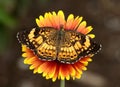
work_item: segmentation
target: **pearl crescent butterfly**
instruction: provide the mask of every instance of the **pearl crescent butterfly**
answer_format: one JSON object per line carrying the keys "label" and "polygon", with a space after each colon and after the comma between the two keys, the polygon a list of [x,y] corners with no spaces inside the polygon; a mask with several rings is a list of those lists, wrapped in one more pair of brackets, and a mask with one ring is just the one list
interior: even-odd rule
{"label": "pearl crescent butterfly", "polygon": [[66,30],[62,28],[60,29],[59,30],[52,27],[41,27],[39,28],[34,28],[31,30],[27,30],[20,32],[18,32],[17,37],[20,43],[25,45],[35,53],[35,55],[37,55],[40,60],[47,61],[52,61],[56,60],[62,63],[71,64],[75,63],[76,62],[82,58],[85,57],[91,57],[99,51],[101,47],[101,45],[97,43],[91,38],[88,36],[74,30]]}

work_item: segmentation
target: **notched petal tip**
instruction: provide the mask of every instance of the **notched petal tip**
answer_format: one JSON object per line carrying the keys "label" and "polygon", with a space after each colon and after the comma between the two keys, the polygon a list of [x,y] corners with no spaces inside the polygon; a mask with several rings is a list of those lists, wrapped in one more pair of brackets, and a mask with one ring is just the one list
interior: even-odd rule
{"label": "notched petal tip", "polygon": [[81,61],[81,63],[83,63],[86,67],[88,64],[88,62],[86,61]]}
{"label": "notched petal tip", "polygon": [[90,62],[92,62],[92,59],[90,58],[87,60]]}
{"label": "notched petal tip", "polygon": [[84,66],[82,69],[85,71],[88,69]]}
{"label": "notched petal tip", "polygon": [[53,16],[56,16],[57,15],[55,11],[52,12]]}
{"label": "notched petal tip", "polygon": [[35,68],[32,64],[29,68],[31,70]]}
{"label": "notched petal tip", "polygon": [[88,26],[87,28],[89,32],[92,31],[93,27],[92,26]]}
{"label": "notched petal tip", "polygon": [[84,33],[87,34],[91,31],[92,31],[93,27],[92,29],[92,26],[89,26],[84,29]]}
{"label": "notched petal tip", "polygon": [[23,53],[22,56],[23,57],[27,57],[27,53]]}
{"label": "notched petal tip", "polygon": [[87,34],[87,36],[89,36],[91,38],[95,38],[95,35],[93,34]]}

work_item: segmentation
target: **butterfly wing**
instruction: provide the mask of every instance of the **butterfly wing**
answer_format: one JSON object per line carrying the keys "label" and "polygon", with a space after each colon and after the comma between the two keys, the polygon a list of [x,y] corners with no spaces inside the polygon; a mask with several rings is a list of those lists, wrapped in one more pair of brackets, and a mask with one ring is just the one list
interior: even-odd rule
{"label": "butterfly wing", "polygon": [[65,34],[63,40],[61,40],[60,45],[59,51],[58,54],[58,60],[63,63],[67,63],[69,64],[74,63],[80,59],[84,57],[90,57],[94,55],[94,54],[98,52],[101,46],[101,45],[94,42],[90,37],[74,31],[65,31]]}
{"label": "butterfly wing", "polygon": [[[66,30],[64,31],[60,30],[60,31],[57,30],[53,28],[45,27],[41,27],[43,28],[34,28],[31,30],[26,30],[22,32],[19,32],[17,35],[19,42],[25,45],[29,48],[42,60],[50,61],[58,59],[57,60],[63,63],[65,63],[69,64],[74,63],[80,59],[84,57],[90,57],[97,53],[101,47],[101,45],[95,42],[88,36],[82,34],[75,31]],[[60,33],[62,31],[62,32],[63,34]]]}
{"label": "butterfly wing", "polygon": [[42,27],[44,28],[34,28],[31,30],[26,30],[18,33],[17,35],[19,42],[25,45],[32,50],[33,50],[33,51],[40,59],[49,61],[57,59],[56,58],[57,53],[56,50],[56,42],[57,44],[56,36],[57,30],[56,30],[52,28],[46,27]]}

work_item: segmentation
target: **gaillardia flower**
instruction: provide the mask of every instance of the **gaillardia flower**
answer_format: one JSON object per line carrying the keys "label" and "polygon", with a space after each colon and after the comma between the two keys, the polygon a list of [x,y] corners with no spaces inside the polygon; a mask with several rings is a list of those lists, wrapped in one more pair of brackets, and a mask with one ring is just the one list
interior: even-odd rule
{"label": "gaillardia flower", "polygon": [[44,77],[47,79],[52,79],[52,81],[56,81],[56,79],[67,80],[71,79],[69,78],[75,79],[77,78],[78,79],[80,78],[83,70],[87,70],[86,66],[88,65],[88,62],[92,61],[91,57],[95,54],[97,53],[100,48],[100,45],[93,41],[93,38],[96,36],[93,34],[87,34],[93,29],[92,26],[86,26],[86,21],[82,21],[82,17],[76,16],[78,17],[74,17],[73,13],[72,15],[71,13],[65,21],[65,17],[63,11],[59,10],[58,13],[54,12],[55,11],[46,13],[45,14],[44,16],[40,15],[39,18],[36,19],[36,22],[38,26],[38,28],[34,28],[31,30],[26,30],[22,32],[19,32],[17,37],[22,45],[22,49],[23,53],[22,55],[25,59],[24,58],[24,63],[30,65],[29,69],[34,71],[32,72],[35,73],[40,73]]}

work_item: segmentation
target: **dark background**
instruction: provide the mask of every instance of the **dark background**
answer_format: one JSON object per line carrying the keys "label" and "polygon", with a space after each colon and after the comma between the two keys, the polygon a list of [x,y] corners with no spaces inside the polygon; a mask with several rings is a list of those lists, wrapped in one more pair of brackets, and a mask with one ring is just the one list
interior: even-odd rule
{"label": "dark background", "polygon": [[85,21],[87,21],[88,25],[92,25],[94,29],[91,33],[94,33],[96,36],[95,40],[101,43],[103,47],[102,46],[102,50],[98,54],[94,56],[93,61],[94,62],[89,63],[88,70],[84,72],[81,79],[79,80],[74,80],[66,81],[66,87],[120,87],[120,0],[0,0],[0,87],[59,87],[59,81],[54,82],[54,83],[50,80],[45,80],[41,75],[37,74],[34,75],[28,68],[28,65],[24,65],[23,63],[23,59],[21,56],[21,46],[18,42],[16,38],[16,33],[19,31],[32,28],[36,26],[35,19],[39,17],[39,15],[43,15],[45,12],[54,11],[58,12],[59,9],[63,10],[67,18],[68,14],[72,13],[76,16],[78,15],[83,16]]}

